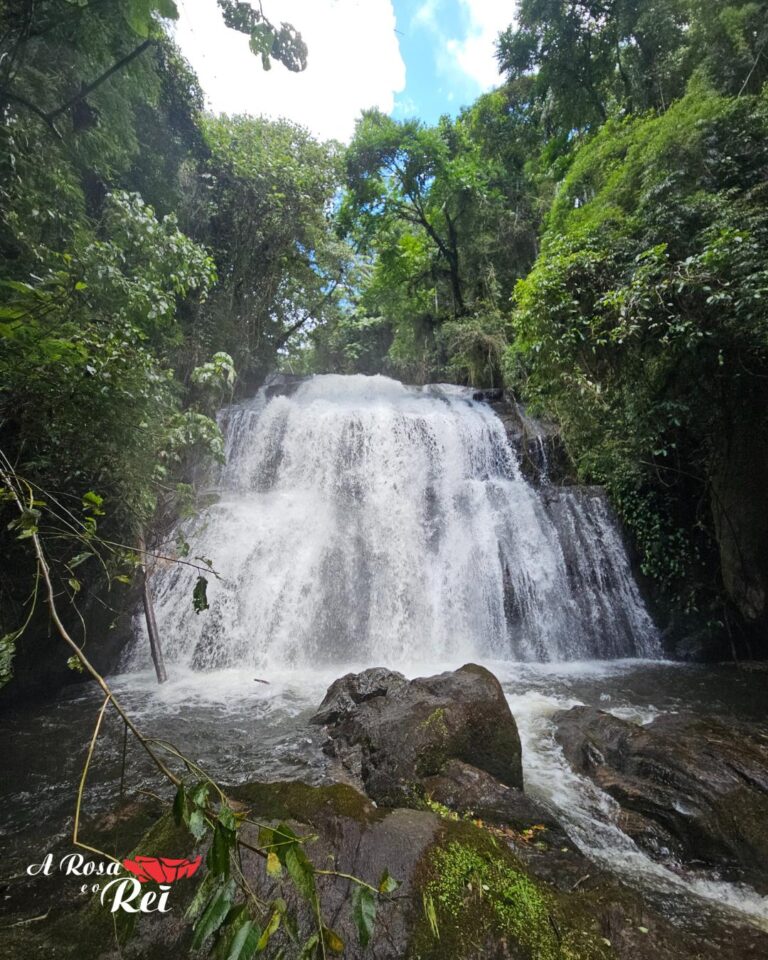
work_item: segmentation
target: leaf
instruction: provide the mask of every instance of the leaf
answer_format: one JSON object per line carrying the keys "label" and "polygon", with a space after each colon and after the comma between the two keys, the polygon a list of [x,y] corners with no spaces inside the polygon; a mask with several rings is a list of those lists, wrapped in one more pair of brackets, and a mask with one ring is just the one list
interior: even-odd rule
{"label": "leaf", "polygon": [[230,851],[234,842],[234,834],[217,822],[215,827],[213,840],[206,859],[207,865],[213,873],[225,876],[229,875],[230,861]]}
{"label": "leaf", "polygon": [[94,555],[91,551],[87,551],[78,554],[69,561],[68,561],[67,565],[70,570],[73,570]]}
{"label": "leaf", "polygon": [[189,816],[188,823],[188,828],[196,840],[200,840],[205,833],[208,827],[206,822],[204,812],[199,808],[195,808]]}
{"label": "leaf", "polygon": [[104,511],[102,508],[104,502],[102,497],[93,491],[88,491],[82,498],[82,507],[85,512],[90,513],[95,516],[104,516]]}
{"label": "leaf", "polygon": [[323,941],[328,950],[336,954],[343,954],[345,945],[343,940],[331,929],[323,926],[322,931]]}
{"label": "leaf", "polygon": [[175,0],[154,0],[154,6],[158,14],[165,19],[169,19],[174,20],[178,19],[178,10],[174,1]]}
{"label": "leaf", "polygon": [[240,903],[230,909],[219,930],[211,957],[215,960],[226,960],[229,954],[232,945],[240,929],[249,919],[247,903]]}
{"label": "leaf", "polygon": [[253,920],[248,920],[241,926],[231,944],[226,960],[250,960],[259,950],[259,944],[261,939],[262,933],[259,926]]}
{"label": "leaf", "polygon": [[285,858],[288,850],[298,844],[300,839],[296,833],[288,826],[284,823],[280,823],[272,832],[272,840],[271,844],[274,848],[281,862],[285,863]]}
{"label": "leaf", "polygon": [[203,575],[199,575],[193,590],[193,605],[196,615],[205,610],[209,609],[209,604],[207,598],[207,580]]}
{"label": "leaf", "polygon": [[438,940],[440,936],[438,923],[433,899],[430,894],[424,893],[423,896],[423,903],[425,914],[428,920],[433,936]]}
{"label": "leaf", "polygon": [[268,57],[272,49],[275,39],[275,35],[273,31],[267,24],[262,22],[256,25],[251,32],[249,40],[249,46],[252,53]]}
{"label": "leaf", "polygon": [[174,820],[177,826],[188,823],[189,817],[189,806],[185,788],[183,782],[178,786],[176,795],[173,804],[173,812]]}
{"label": "leaf", "polygon": [[83,673],[84,669],[83,665],[81,661],[78,657],[73,655],[67,659],[67,665],[69,669],[79,673]]}
{"label": "leaf", "polygon": [[315,933],[308,938],[303,945],[299,956],[299,960],[307,960],[314,955],[314,949],[319,942],[319,935]]}
{"label": "leaf", "polygon": [[379,881],[378,888],[379,892],[383,894],[387,894],[392,892],[400,886],[400,882],[391,877],[387,869],[385,869]]}
{"label": "leaf", "polygon": [[357,931],[360,944],[364,947],[368,945],[373,931],[376,913],[376,904],[374,894],[369,888],[357,885],[353,891],[351,901],[353,918]]}
{"label": "leaf", "polygon": [[218,820],[226,829],[234,831],[237,829],[237,824],[236,817],[232,809],[227,805],[222,804],[218,814]]}
{"label": "leaf", "polygon": [[196,806],[203,807],[205,806],[210,788],[210,782],[204,781],[196,785],[189,794],[189,798],[191,803]]}
{"label": "leaf", "polygon": [[269,851],[267,855],[266,869],[268,876],[275,878],[282,876],[282,867],[276,853],[273,851]]}
{"label": "leaf", "polygon": [[186,919],[194,919],[206,905],[211,897],[215,895],[216,890],[224,885],[220,877],[211,873],[208,873],[198,888],[193,899],[185,912]]}
{"label": "leaf", "polygon": [[285,857],[285,865],[289,875],[297,889],[306,900],[312,901],[315,895],[314,867],[313,866],[300,846],[296,845],[288,848]]}
{"label": "leaf", "polygon": [[79,592],[81,588],[81,583],[75,578],[73,577],[68,579],[68,584],[75,593]]}
{"label": "leaf", "polygon": [[192,951],[198,949],[206,939],[218,930],[228,913],[231,905],[235,887],[231,881],[220,889],[210,902],[194,926],[194,935],[191,946]]}
{"label": "leaf", "polygon": [[280,925],[282,913],[276,910],[273,913],[267,926],[262,933],[258,941],[257,952],[263,951],[265,948],[269,940],[277,930]]}

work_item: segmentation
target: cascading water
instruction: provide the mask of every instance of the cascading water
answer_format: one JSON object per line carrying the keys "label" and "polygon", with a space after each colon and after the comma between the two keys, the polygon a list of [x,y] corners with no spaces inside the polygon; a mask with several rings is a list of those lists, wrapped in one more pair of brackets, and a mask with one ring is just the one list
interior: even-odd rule
{"label": "cascading water", "polygon": [[[618,530],[597,490],[546,487],[536,491],[523,477],[500,420],[487,405],[472,401],[469,390],[445,386],[411,388],[382,376],[317,376],[300,383],[292,394],[269,398],[264,390],[250,402],[227,410],[222,421],[227,437],[227,463],[219,479],[218,500],[186,534],[196,554],[211,558],[220,578],[209,584],[210,611],[196,616],[190,599],[197,571],[174,564],[155,573],[156,613],[168,660],[197,669],[266,665],[303,668],[314,664],[432,662],[486,658],[542,661],[656,655],[657,637],[632,577]],[[146,645],[139,643],[135,655],[143,658]]]}

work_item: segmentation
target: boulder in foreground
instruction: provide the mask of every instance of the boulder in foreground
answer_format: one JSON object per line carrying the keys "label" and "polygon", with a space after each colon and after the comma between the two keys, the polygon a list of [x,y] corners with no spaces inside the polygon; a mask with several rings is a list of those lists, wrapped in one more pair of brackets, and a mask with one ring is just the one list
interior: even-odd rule
{"label": "boulder in foreground", "polygon": [[326,725],[329,738],[327,749],[375,802],[392,806],[412,803],[414,797],[424,795],[424,780],[441,774],[450,761],[460,761],[486,773],[507,787],[522,789],[523,782],[520,738],[499,681],[485,668],[469,663],[456,671],[409,681],[401,674],[380,667],[344,676],[332,684],[312,722]]}

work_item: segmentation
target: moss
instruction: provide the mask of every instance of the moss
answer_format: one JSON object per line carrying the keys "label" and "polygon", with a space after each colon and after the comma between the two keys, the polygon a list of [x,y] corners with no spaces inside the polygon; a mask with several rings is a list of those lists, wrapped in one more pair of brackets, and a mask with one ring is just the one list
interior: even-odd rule
{"label": "moss", "polygon": [[251,783],[232,791],[232,797],[252,808],[252,813],[268,820],[291,820],[311,824],[335,815],[350,818],[362,823],[370,823],[381,818],[383,814],[365,797],[352,787],[345,784],[313,787],[300,782],[279,782],[275,783]]}
{"label": "moss", "polygon": [[613,955],[602,937],[588,904],[567,899],[531,876],[506,845],[481,828],[464,822],[445,821],[442,839],[428,851],[420,867],[418,881],[424,906],[424,915],[416,925],[407,956],[411,960],[469,960],[476,957],[513,957],[522,960],[606,960]]}
{"label": "moss", "polygon": [[445,720],[445,710],[442,706],[432,712],[426,719],[419,724],[420,728],[429,729],[433,729],[442,736],[448,736],[448,729]]}

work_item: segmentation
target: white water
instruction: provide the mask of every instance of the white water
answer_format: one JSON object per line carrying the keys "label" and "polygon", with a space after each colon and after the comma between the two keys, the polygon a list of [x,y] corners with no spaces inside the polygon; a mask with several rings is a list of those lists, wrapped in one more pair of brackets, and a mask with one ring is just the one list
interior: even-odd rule
{"label": "white water", "polygon": [[[620,809],[616,801],[587,778],[578,775],[572,770],[555,738],[554,714],[580,704],[581,700],[545,693],[540,690],[529,690],[524,693],[508,694],[507,698],[518,727],[523,748],[525,792],[542,800],[550,809],[580,849],[595,860],[633,883],[646,886],[671,898],[707,902],[710,908],[737,914],[763,929],[768,930],[768,897],[764,897],[748,886],[675,871],[649,857],[617,825]],[[651,722],[658,713],[652,709],[613,709],[606,703],[604,709],[639,723]],[[582,664],[578,669],[599,670],[596,664]]]}
{"label": "white water", "polygon": [[210,558],[221,579],[209,581],[210,610],[196,616],[190,600],[197,572],[186,566],[170,565],[153,576],[158,621],[168,661],[197,669],[248,666],[257,670],[339,663],[466,660],[484,658],[546,661],[657,654],[656,633],[633,580],[621,539],[599,491],[545,489],[541,494],[524,479],[500,421],[488,406],[473,402],[462,388],[442,386],[417,389],[380,376],[319,376],[303,382],[292,396],[264,396],[226,412],[227,464],[221,475],[218,500],[188,534],[194,554]]}

